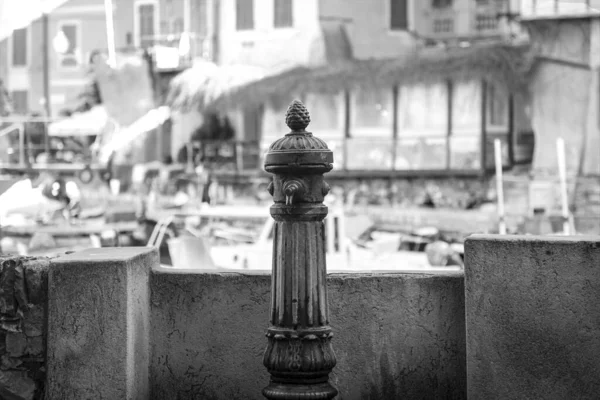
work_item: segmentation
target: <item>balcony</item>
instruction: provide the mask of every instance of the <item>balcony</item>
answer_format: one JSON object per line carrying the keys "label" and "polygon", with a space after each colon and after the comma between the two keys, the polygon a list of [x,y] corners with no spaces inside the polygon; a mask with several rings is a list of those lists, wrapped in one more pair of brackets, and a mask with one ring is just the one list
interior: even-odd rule
{"label": "balcony", "polygon": [[451,8],[436,8],[429,11],[426,16],[428,20],[429,31],[425,36],[438,39],[442,39],[451,38],[456,36],[456,29],[457,13]]}
{"label": "balcony", "polygon": [[519,8],[521,20],[549,19],[570,18],[579,18],[600,17],[600,0],[575,0],[571,1],[557,0],[522,0]]}
{"label": "balcony", "polygon": [[195,60],[212,60],[214,55],[212,38],[205,34],[189,33],[185,33],[164,35],[157,35],[141,38],[141,46],[152,51],[154,54],[155,65],[158,70],[165,70],[184,69],[191,66]]}

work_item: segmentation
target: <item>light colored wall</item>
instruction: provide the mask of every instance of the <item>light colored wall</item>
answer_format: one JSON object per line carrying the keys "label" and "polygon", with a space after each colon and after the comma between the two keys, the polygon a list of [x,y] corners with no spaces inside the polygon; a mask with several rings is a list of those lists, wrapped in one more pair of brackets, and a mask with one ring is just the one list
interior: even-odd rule
{"label": "light colored wall", "polygon": [[597,34],[599,30],[600,18],[589,20],[552,20],[530,23],[529,28],[534,47],[540,55],[553,59],[579,64],[579,67],[542,60],[531,76],[530,87],[532,101],[531,110],[532,123],[536,138],[533,166],[535,171],[542,174],[556,175],[558,171],[556,147],[556,139],[561,137],[565,140],[567,168],[569,175],[576,175],[580,172],[591,174],[600,172],[600,158],[597,147],[600,140],[600,109],[597,91],[599,70]]}
{"label": "light colored wall", "polygon": [[[358,0],[319,0],[319,16],[325,18],[339,18],[347,20],[347,29],[353,46],[354,56],[361,59],[370,58],[376,58],[397,57],[410,52],[414,45],[415,41],[412,35],[406,32],[389,31],[389,0],[380,1]],[[409,3],[409,24],[417,24],[421,23],[413,19],[415,14],[411,11],[423,6],[416,0]]]}
{"label": "light colored wall", "polygon": [[277,70],[300,64],[307,64],[318,58],[318,36],[317,0],[294,1],[294,28],[274,29],[273,24],[273,1],[254,0],[254,7],[255,29],[250,31],[236,31],[235,0],[221,0],[220,5],[220,28],[219,32],[220,54],[219,62],[226,65],[231,64],[245,64],[263,67],[270,70]]}

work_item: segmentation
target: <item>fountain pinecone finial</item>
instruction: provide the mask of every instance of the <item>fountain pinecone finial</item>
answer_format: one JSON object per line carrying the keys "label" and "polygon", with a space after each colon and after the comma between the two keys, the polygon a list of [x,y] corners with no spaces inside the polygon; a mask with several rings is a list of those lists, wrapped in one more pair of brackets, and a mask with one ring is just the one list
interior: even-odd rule
{"label": "fountain pinecone finial", "polygon": [[310,116],[308,111],[302,102],[298,100],[294,100],[290,105],[286,113],[286,124],[292,131],[297,132],[303,132],[310,123]]}

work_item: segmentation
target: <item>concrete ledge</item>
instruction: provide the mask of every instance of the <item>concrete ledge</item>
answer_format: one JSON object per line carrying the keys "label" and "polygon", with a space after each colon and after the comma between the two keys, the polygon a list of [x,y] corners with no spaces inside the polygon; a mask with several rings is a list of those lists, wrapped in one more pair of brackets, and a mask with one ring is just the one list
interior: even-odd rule
{"label": "concrete ledge", "polygon": [[49,273],[48,338],[48,399],[147,399],[149,395],[148,375],[149,343],[149,272],[152,265],[158,265],[158,255],[156,251],[145,248],[108,248],[88,250],[60,257],[52,260]]}
{"label": "concrete ledge", "polygon": [[600,388],[600,236],[553,237],[476,235],[468,239],[465,246],[466,262],[465,276],[466,296],[468,395],[469,399],[597,399]]}
{"label": "concrete ledge", "polygon": [[[464,399],[466,395],[466,378],[463,275],[455,273],[444,275],[373,273],[369,274],[335,274],[328,276],[330,318],[334,333],[334,347],[338,362],[331,379],[340,391],[339,399],[410,399],[423,398]],[[271,277],[266,273],[206,273],[156,268],[151,275],[151,398],[156,400],[215,399],[262,399],[261,390],[268,384],[269,376],[262,363],[266,343],[265,332],[268,327]]]}

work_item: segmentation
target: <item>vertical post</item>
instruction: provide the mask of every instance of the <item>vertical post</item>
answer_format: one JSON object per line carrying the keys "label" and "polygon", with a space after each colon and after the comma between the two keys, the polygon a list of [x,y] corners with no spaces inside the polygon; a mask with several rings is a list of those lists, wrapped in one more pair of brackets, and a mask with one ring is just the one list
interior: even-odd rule
{"label": "vertical post", "polygon": [[497,207],[499,222],[499,233],[503,235],[506,234],[506,228],[505,215],[504,204],[503,181],[503,167],[502,162],[501,143],[500,139],[494,139],[495,161],[496,178],[497,198]]}
{"label": "vertical post", "polygon": [[50,159],[50,142],[48,132],[51,115],[50,86],[50,72],[49,49],[49,38],[50,34],[49,27],[49,17],[47,13],[42,14],[43,32],[43,69],[44,91],[45,108],[47,119],[45,123],[44,139],[44,145],[47,161]]}
{"label": "vertical post", "polygon": [[563,222],[563,231],[565,235],[570,235],[569,212],[567,184],[566,159],[565,154],[565,145],[563,137],[557,139],[556,145],[557,151],[558,164],[560,184],[561,200],[561,207]]}
{"label": "vertical post", "polygon": [[451,146],[453,123],[453,83],[451,80],[447,80],[446,84],[447,92],[447,121],[446,144],[446,165],[445,169],[448,170],[451,168]]}
{"label": "vertical post", "polygon": [[105,11],[106,25],[107,42],[108,50],[108,62],[109,66],[116,68],[116,49],[115,44],[114,23],[113,0],[104,0]]}
{"label": "vertical post", "polygon": [[516,124],[514,113],[515,104],[514,100],[514,96],[512,94],[508,96],[508,134],[507,138],[508,146],[508,159],[509,167],[513,167],[515,162],[514,149],[515,144]]}
{"label": "vertical post", "polygon": [[487,128],[488,91],[488,84],[485,80],[481,80],[481,94],[482,98],[481,105],[481,124],[480,149],[481,153],[480,157],[481,169],[482,176],[486,176],[487,170]]}
{"label": "vertical post", "polygon": [[24,124],[20,124],[19,127],[19,166],[21,167],[25,166],[25,135]]}
{"label": "vertical post", "polygon": [[329,324],[327,300],[324,221],[329,209],[322,203],[329,190],[329,185],[323,180],[323,174],[332,170],[333,156],[325,142],[305,130],[310,121],[309,113],[300,101],[294,100],[287,110],[286,123],[292,131],[271,145],[265,159],[265,170],[274,175],[268,189],[274,200],[270,213],[275,220],[273,252],[270,321],[271,325],[267,332],[268,343],[263,362],[271,376],[270,383],[262,392],[267,399],[332,399],[339,393],[329,382],[329,375],[337,361],[331,344],[332,334]]}
{"label": "vertical post", "polygon": [[351,100],[351,95],[349,90],[344,90],[344,106],[345,110],[344,129],[343,144],[342,148],[343,153],[342,168],[346,172],[348,169],[348,153],[349,155],[348,146],[348,141],[351,137],[351,115],[352,111]]}
{"label": "vertical post", "polygon": [[392,91],[393,89],[393,110],[392,133],[393,138],[392,143],[392,171],[396,171],[396,163],[398,155],[398,146],[399,142],[398,137],[398,109],[399,95],[400,91],[398,85],[394,85]]}

